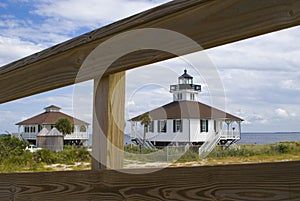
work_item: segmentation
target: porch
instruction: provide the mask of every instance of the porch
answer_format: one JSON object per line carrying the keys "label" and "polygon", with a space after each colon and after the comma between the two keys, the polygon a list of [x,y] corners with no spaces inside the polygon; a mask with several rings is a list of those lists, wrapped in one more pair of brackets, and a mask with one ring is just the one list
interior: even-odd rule
{"label": "porch", "polygon": [[[89,138],[89,136],[88,132],[74,132],[74,133],[66,135],[64,137],[65,140],[88,140]],[[34,132],[27,133],[23,132],[19,134],[19,138],[25,140],[36,140],[36,137],[38,133],[37,132],[33,133]]]}
{"label": "porch", "polygon": [[227,120],[223,120],[219,123],[221,123],[221,130],[219,132],[220,136],[220,140],[229,140],[233,141],[240,140],[241,138],[241,121],[236,120],[226,119]]}

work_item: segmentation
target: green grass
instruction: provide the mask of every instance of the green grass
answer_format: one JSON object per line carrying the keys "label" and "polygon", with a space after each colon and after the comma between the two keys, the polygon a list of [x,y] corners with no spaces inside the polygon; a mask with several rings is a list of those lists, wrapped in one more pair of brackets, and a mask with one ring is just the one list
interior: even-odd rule
{"label": "green grass", "polygon": [[[247,145],[238,145],[239,149],[224,149],[218,145],[205,159],[200,159],[197,152],[198,147],[190,147],[187,151],[185,147],[171,147],[163,149],[158,149],[154,150],[150,149],[140,149],[136,146],[130,145],[125,146],[124,162],[126,166],[132,162],[140,164],[144,164],[150,162],[169,162],[173,166],[211,165],[215,165],[249,163],[272,162],[283,161],[300,160],[300,142],[283,142],[279,143],[262,145],[251,144]],[[59,152],[53,152],[46,149],[39,150],[33,154],[28,151],[25,151],[25,148],[28,144],[12,137],[0,137],[0,172],[37,172],[46,171],[65,170],[66,164],[69,171],[70,170],[83,170],[90,169],[91,154],[86,150],[82,148],[76,148],[72,146],[65,146],[63,151]],[[54,164],[60,164],[55,167],[51,166]]]}
{"label": "green grass", "polygon": [[[238,145],[239,149],[225,149],[219,146],[218,146],[204,159],[200,159],[197,152],[198,147],[192,147],[185,152],[182,150],[178,150],[170,148],[168,151],[166,149],[158,151],[156,150],[149,150],[145,149],[140,152],[139,148],[135,146],[129,145],[124,150],[128,152],[125,155],[125,159],[134,161],[147,162],[154,162],[161,161],[173,162],[172,166],[174,166],[185,163],[184,165],[208,165],[231,164],[249,163],[270,162],[283,161],[300,160],[300,142],[282,142],[280,143],[269,144],[261,145],[254,144],[244,145]],[[168,161],[166,156],[167,152],[170,156]],[[176,156],[173,159],[172,156]]]}
{"label": "green grass", "polygon": [[268,156],[289,155],[287,154],[295,155],[299,155],[300,151],[300,142],[283,142],[279,143],[262,145],[239,145],[240,149],[222,149],[222,147],[217,147],[210,153],[208,157],[212,158],[233,157],[242,157],[263,156]]}
{"label": "green grass", "polygon": [[63,151],[59,152],[53,152],[46,149],[39,150],[34,153],[28,152],[30,151],[25,151],[26,146],[29,144],[16,138],[7,136],[9,137],[0,137],[0,172],[21,172],[50,171],[54,169],[45,166],[51,164],[62,164],[73,165],[77,162],[91,162],[91,157],[90,153],[86,150],[82,148],[77,148],[70,146],[65,146]]}
{"label": "green grass", "polygon": [[199,162],[203,165],[237,164],[246,163],[253,163],[270,162],[289,161],[300,160],[300,142],[282,142],[278,143],[261,145],[255,145],[251,144],[247,145],[239,145],[239,149],[222,149],[222,147],[217,147],[209,154],[207,158],[204,159]]}

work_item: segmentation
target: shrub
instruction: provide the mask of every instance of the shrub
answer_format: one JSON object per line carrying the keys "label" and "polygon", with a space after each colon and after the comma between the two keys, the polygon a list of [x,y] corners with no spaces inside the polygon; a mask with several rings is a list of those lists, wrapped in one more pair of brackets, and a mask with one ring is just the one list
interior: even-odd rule
{"label": "shrub", "polygon": [[37,162],[42,162],[48,164],[58,163],[57,162],[57,158],[55,153],[50,151],[51,150],[45,149],[41,149],[43,150],[39,150],[34,153],[33,152],[34,160]]}
{"label": "shrub", "polygon": [[199,160],[199,156],[197,152],[192,151],[188,151],[184,153],[178,160],[178,162],[184,162],[197,161]]}
{"label": "shrub", "polygon": [[282,154],[290,153],[292,149],[292,148],[291,146],[287,144],[280,143],[275,145],[274,144],[273,149],[274,151],[279,153]]}
{"label": "shrub", "polygon": [[0,137],[0,162],[14,156],[19,156],[25,153],[25,149],[29,144],[26,142],[24,142],[15,137],[6,136],[4,137]]}
{"label": "shrub", "polygon": [[45,149],[39,150],[37,152],[33,153],[35,161],[38,162],[42,162],[48,164],[60,163],[65,164],[74,164],[75,162],[90,161],[91,157],[90,153],[86,150],[82,148],[76,148],[71,146],[67,146],[63,151],[59,152],[53,152],[49,150]]}

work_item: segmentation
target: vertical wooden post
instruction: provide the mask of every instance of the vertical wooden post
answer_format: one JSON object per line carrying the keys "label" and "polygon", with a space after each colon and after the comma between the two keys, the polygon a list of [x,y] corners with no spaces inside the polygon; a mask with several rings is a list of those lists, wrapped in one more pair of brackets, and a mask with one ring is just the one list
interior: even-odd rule
{"label": "vertical wooden post", "polygon": [[94,80],[94,95],[93,118],[93,131],[92,154],[93,152],[92,168],[93,170],[104,169],[117,169],[122,168],[123,164],[124,136],[125,118],[124,114],[125,106],[125,71],[123,72],[117,73],[104,77],[99,80]]}

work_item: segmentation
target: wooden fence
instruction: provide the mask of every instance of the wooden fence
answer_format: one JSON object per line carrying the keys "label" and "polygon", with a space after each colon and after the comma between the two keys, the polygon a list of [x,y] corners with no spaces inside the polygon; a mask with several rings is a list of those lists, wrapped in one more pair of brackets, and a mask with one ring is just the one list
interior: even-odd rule
{"label": "wooden fence", "polygon": [[263,200],[270,201],[280,200],[285,201],[296,201],[300,200],[300,162],[286,162],[282,163],[251,164],[203,167],[193,167],[171,168],[161,170],[157,172],[146,174],[129,174],[123,173],[113,170],[87,171],[39,173],[0,174],[0,189],[1,201],[6,201],[17,200],[19,201],[58,200],[82,201],[87,200],[133,200],[139,201],[144,200],[154,201],[165,200],[175,201],[173,200],[183,201],[192,200],[241,201],[246,200],[259,201]]}
{"label": "wooden fence", "polygon": [[[300,200],[300,177],[299,172],[300,162],[291,162],[203,167],[168,168],[154,173],[146,174],[127,174],[112,170],[97,170],[108,168],[122,168],[122,154],[118,152],[113,152],[110,146],[101,139],[101,133],[110,140],[111,144],[123,150],[122,131],[117,126],[115,121],[122,124],[124,111],[124,84],[118,88],[119,98],[113,98],[112,89],[125,75],[125,70],[174,57],[175,55],[166,52],[155,50],[140,50],[123,56],[106,69],[100,65],[98,70],[106,71],[100,81],[93,77],[93,71],[86,73],[85,79],[95,79],[94,112],[94,124],[96,118],[100,121],[98,126],[93,124],[93,169],[98,171],[4,174],[0,174],[0,200],[270,200]],[[300,1],[294,0],[176,0],[101,28],[17,61],[0,68],[0,103],[4,103],[9,101],[69,85],[74,83],[79,70],[87,56],[100,44],[110,38],[124,32],[141,28],[162,28],[183,34],[195,41],[205,49],[290,27],[300,25]],[[175,47],[182,55],[200,50],[187,45]],[[116,113],[120,119],[113,119],[112,114],[112,105],[117,105]],[[105,165],[98,163],[105,160]]]}

